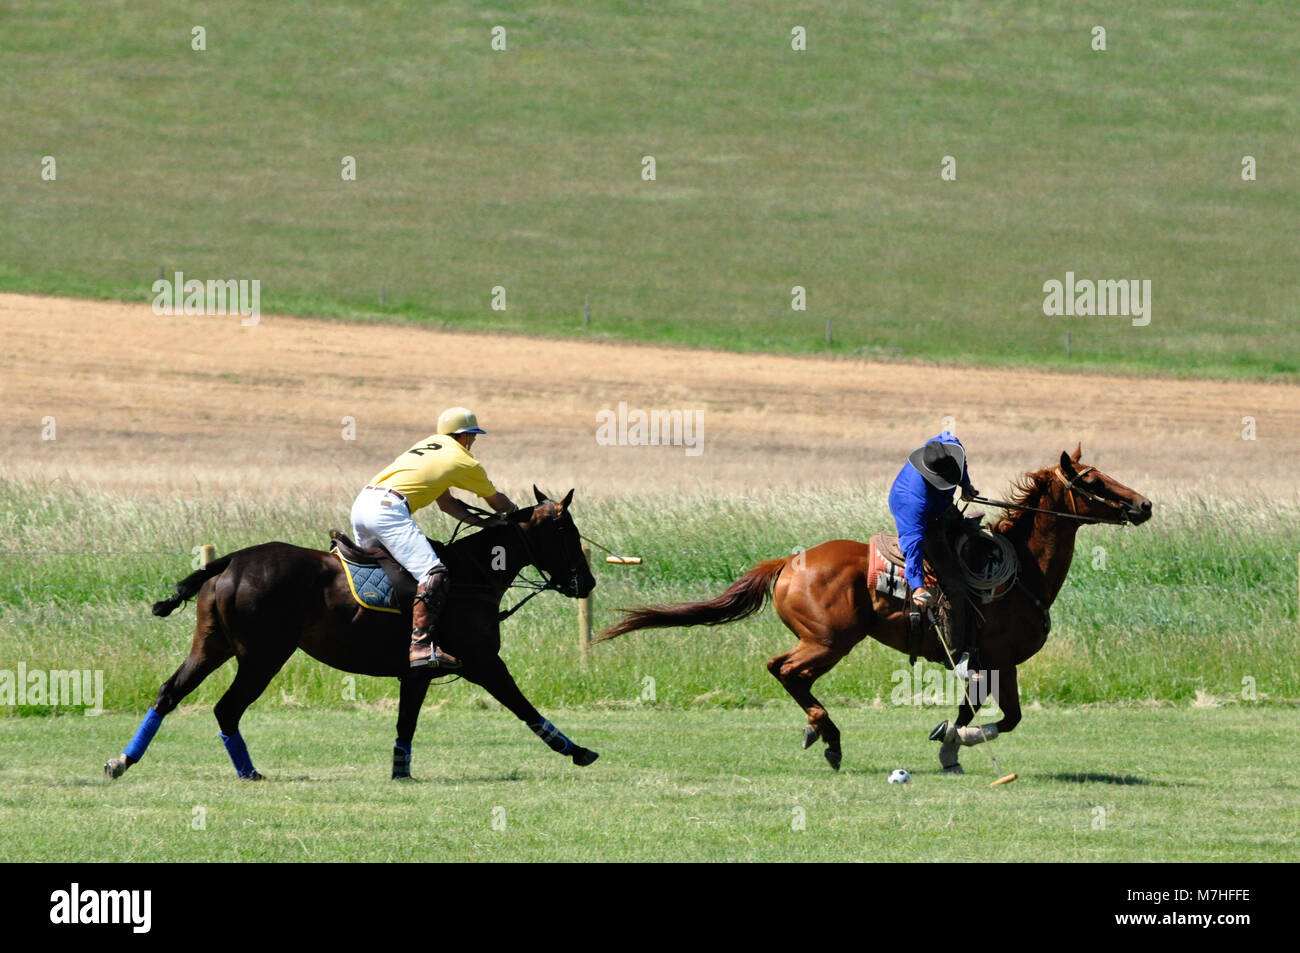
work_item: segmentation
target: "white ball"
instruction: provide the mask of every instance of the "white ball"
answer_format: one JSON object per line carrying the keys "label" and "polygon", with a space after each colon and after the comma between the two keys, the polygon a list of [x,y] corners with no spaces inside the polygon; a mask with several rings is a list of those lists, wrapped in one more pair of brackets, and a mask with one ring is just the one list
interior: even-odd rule
{"label": "white ball", "polygon": [[910,774],[905,770],[900,768],[892,771],[888,778],[889,783],[906,783],[910,782]]}

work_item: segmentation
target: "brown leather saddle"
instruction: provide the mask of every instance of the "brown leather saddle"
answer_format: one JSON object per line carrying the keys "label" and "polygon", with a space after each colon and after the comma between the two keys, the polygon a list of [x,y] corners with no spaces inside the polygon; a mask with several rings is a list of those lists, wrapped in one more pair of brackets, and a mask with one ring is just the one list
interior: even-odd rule
{"label": "brown leather saddle", "polygon": [[[955,544],[962,534],[974,537],[978,535],[983,518],[983,513],[975,513],[952,520],[950,525],[946,526],[946,538],[943,543],[948,546],[950,552],[955,552]],[[870,538],[870,542],[887,562],[901,568],[905,567],[905,558],[901,550],[898,534],[886,533],[874,533]],[[924,561],[924,572],[926,576],[937,576],[932,567],[930,561],[927,557]]]}

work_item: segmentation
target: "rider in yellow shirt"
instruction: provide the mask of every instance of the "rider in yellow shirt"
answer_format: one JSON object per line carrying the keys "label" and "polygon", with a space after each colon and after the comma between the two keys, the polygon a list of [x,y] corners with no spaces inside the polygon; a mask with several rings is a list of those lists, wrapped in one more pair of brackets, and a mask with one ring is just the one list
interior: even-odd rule
{"label": "rider in yellow shirt", "polygon": [[486,432],[478,427],[475,414],[457,406],[441,413],[436,433],[407,450],[374,477],[358,496],[350,515],[357,544],[364,546],[382,544],[418,582],[413,611],[413,631],[409,657],[412,668],[428,666],[447,670],[460,668],[461,662],[435,645],[432,631],[443,608],[450,586],[449,573],[412,517],[414,512],[432,503],[456,519],[475,525],[489,525],[499,518],[481,519],[449,493],[453,486],[481,496],[499,515],[518,508],[505,494],[498,492],[470,451],[477,435]]}

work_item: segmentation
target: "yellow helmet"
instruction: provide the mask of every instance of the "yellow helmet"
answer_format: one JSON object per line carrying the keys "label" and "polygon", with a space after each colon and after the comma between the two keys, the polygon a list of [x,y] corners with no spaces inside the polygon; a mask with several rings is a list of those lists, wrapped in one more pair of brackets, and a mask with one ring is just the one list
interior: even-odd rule
{"label": "yellow helmet", "polygon": [[444,435],[454,435],[462,433],[482,434],[486,432],[478,427],[476,415],[464,407],[454,407],[446,410],[438,417],[437,433]]}

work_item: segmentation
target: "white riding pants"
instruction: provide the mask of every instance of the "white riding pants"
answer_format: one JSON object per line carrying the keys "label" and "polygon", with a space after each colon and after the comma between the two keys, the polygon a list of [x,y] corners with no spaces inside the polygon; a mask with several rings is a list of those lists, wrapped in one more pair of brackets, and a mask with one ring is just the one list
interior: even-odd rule
{"label": "white riding pants", "polygon": [[408,501],[394,492],[369,486],[358,495],[351,510],[351,520],[355,542],[365,548],[381,543],[403,567],[418,581],[441,562],[410,513]]}

